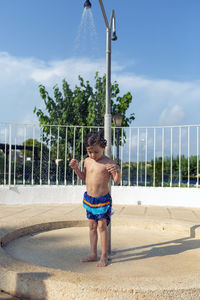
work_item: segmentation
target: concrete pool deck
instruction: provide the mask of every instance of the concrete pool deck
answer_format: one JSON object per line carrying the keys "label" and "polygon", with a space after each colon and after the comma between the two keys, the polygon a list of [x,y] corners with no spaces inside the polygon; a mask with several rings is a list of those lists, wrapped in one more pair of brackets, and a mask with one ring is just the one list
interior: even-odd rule
{"label": "concrete pool deck", "polygon": [[97,268],[95,263],[80,264],[79,259],[89,251],[87,224],[84,210],[81,204],[52,204],[50,205],[0,205],[0,237],[1,241],[0,256],[0,290],[20,298],[57,300],[64,299],[168,299],[200,299],[200,208],[195,208],[118,205],[114,205],[115,214],[112,218],[112,254],[107,268]]}

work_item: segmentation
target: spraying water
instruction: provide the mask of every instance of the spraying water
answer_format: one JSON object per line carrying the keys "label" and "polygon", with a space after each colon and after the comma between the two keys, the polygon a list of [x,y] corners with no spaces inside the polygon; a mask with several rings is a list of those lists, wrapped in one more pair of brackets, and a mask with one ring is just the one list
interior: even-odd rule
{"label": "spraying water", "polygon": [[79,27],[77,36],[75,40],[75,45],[74,49],[75,55],[90,56],[96,56],[98,52],[98,48],[97,46],[98,42],[94,19],[92,12],[92,10],[87,8],[84,8],[82,15],[81,20]]}

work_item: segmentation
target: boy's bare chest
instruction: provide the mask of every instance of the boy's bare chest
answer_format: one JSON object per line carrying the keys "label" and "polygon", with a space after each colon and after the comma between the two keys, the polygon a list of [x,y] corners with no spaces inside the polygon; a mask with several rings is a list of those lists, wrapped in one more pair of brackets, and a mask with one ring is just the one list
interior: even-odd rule
{"label": "boy's bare chest", "polygon": [[86,174],[90,176],[94,175],[97,176],[97,175],[100,176],[108,176],[109,174],[106,168],[105,164],[98,163],[94,162],[94,163],[89,164],[86,169]]}

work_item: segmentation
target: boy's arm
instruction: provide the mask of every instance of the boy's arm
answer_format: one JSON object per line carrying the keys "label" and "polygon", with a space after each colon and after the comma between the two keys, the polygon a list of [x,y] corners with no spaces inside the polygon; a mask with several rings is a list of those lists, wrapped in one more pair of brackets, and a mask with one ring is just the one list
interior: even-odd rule
{"label": "boy's arm", "polygon": [[121,174],[119,166],[118,166],[114,163],[110,163],[112,164],[107,164],[106,169],[107,167],[108,172],[112,175],[114,183],[116,184],[120,184],[121,178]]}
{"label": "boy's arm", "polygon": [[74,170],[76,174],[81,180],[85,181],[86,173],[85,169],[84,167],[83,171],[81,171],[78,165],[78,161],[76,159],[72,159],[69,164],[70,167]]}

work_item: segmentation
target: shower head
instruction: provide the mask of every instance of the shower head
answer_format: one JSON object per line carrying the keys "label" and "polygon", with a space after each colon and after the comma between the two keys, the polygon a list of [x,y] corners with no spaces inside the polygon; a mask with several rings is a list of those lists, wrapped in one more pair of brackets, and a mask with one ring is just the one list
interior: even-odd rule
{"label": "shower head", "polygon": [[88,9],[92,7],[92,6],[89,0],[86,0],[84,4],[84,8]]}

